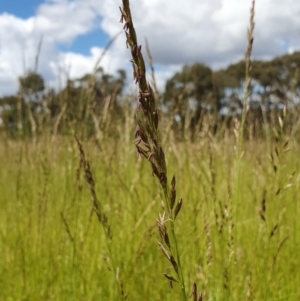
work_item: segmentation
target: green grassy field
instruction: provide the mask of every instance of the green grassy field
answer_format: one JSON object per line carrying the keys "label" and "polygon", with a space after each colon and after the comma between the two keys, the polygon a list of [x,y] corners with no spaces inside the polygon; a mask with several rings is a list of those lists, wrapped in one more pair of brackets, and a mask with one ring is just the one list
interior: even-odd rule
{"label": "green grassy field", "polygon": [[[135,119],[131,104],[119,120],[105,110],[100,117],[86,109],[86,116],[80,124],[74,117],[74,127],[68,132],[56,132],[64,113],[54,122],[47,124],[40,132],[36,131],[34,119],[31,115],[31,132],[10,140],[2,132],[0,153],[0,301],[80,300],[85,301],[116,300],[186,300],[196,283],[200,295],[192,294],[193,301],[254,301],[300,301],[300,210],[299,206],[300,184],[300,148],[298,131],[285,131],[286,107],[273,125],[264,121],[261,127],[266,139],[247,135],[246,109],[251,77],[251,53],[253,38],[254,1],[251,12],[246,55],[245,86],[242,115],[233,119],[233,127],[222,127],[213,135],[203,120],[202,130],[196,133],[193,142],[182,137],[168,126],[174,117],[171,112],[160,119],[154,94],[145,77],[145,65],[133,26],[128,0],[123,0],[122,20],[133,61],[134,78],[139,87],[139,105]],[[84,123],[91,117],[96,120],[94,137]],[[137,158],[135,145],[145,159]],[[75,132],[81,138],[77,140],[69,132]],[[93,99],[91,94],[81,100]],[[180,211],[180,196],[184,201]],[[175,173],[177,182],[171,180]],[[69,95],[68,104],[74,99]],[[175,185],[177,194],[174,198]]]}
{"label": "green grassy field", "polygon": [[[112,240],[108,239],[96,216],[92,211],[91,196],[80,165],[79,154],[75,139],[71,138],[58,138],[52,142],[46,138],[36,144],[3,140],[0,151],[1,165],[0,178],[0,300],[121,300],[126,293],[128,300],[179,300],[179,286],[174,282],[172,290],[162,273],[173,274],[170,264],[158,247],[159,237],[155,219],[164,212],[163,198],[149,165],[145,160],[138,159],[130,137],[104,141],[101,150],[91,140],[82,143],[96,184],[96,192],[98,200],[111,228]],[[269,145],[262,141],[244,142],[245,153],[241,160],[237,160],[233,140],[225,139],[219,142],[205,136],[199,143],[176,143],[170,139],[165,146],[169,176],[176,174],[178,196],[183,196],[183,207],[176,220],[175,228],[188,295],[195,280],[199,291],[203,291],[203,300],[300,300],[300,245],[299,198],[300,188],[299,145],[290,139],[290,150],[285,152],[287,147],[280,143]]]}

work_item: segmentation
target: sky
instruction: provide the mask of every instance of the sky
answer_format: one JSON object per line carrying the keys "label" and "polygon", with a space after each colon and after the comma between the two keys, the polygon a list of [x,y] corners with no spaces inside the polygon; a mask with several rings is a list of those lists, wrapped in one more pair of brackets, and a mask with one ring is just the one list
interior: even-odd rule
{"label": "sky", "polygon": [[[37,70],[44,78],[47,86],[57,89],[62,88],[67,77],[74,79],[91,72],[107,44],[114,36],[119,35],[100,63],[106,72],[113,74],[120,68],[128,71],[128,80],[132,80],[129,50],[126,47],[124,33],[119,34],[122,30],[119,7],[123,3],[119,0],[0,0],[0,96],[12,94],[18,90],[18,77],[35,68],[35,60],[39,43],[42,41]],[[185,64],[201,62],[216,70],[238,61],[243,58],[247,43],[246,32],[248,25],[251,0],[150,0],[131,0],[130,4],[135,28],[145,57],[145,38],[147,38],[153,58],[158,87],[163,90],[165,81],[169,78]],[[255,10],[255,23],[253,53],[253,58],[262,59],[269,59],[287,52],[291,53],[300,49],[300,0],[257,0]]]}

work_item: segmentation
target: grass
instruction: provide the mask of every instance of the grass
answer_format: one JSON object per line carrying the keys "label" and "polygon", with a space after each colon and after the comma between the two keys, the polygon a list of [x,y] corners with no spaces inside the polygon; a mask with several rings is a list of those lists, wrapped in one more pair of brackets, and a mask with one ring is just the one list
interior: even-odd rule
{"label": "grass", "polygon": [[[0,202],[0,250],[1,254],[0,291],[0,300],[121,300],[115,279],[122,279],[129,300],[176,300],[180,294],[178,285],[169,290],[168,283],[162,274],[170,271],[168,263],[157,246],[158,230],[155,224],[163,198],[146,162],[137,159],[133,149],[122,141],[105,143],[101,152],[92,142],[84,144],[96,183],[95,191],[111,226],[112,239],[109,253],[105,234],[95,215],[91,213],[90,194],[82,171],[79,172],[79,155],[74,138],[65,139],[34,144],[8,141],[1,145]],[[197,281],[198,290],[202,292],[205,300],[298,300],[300,294],[298,284],[300,280],[299,264],[300,232],[298,199],[300,184],[300,169],[296,159],[299,153],[299,145],[291,140],[291,151],[282,154],[276,173],[270,155],[265,152],[265,142],[245,142],[245,154],[241,162],[240,199],[238,204],[233,203],[231,189],[234,178],[234,167],[237,159],[233,151],[232,141],[212,141],[208,137],[198,144],[168,144],[168,164],[170,173],[178,173],[177,184],[185,198],[184,206],[177,219],[176,232],[187,290]],[[113,257],[116,270],[110,268]],[[231,216],[235,215],[233,226]]]}
{"label": "grass", "polygon": [[[138,101],[138,107],[136,111],[136,120],[137,126],[135,132],[135,144],[138,154],[149,162],[153,174],[157,179],[160,185],[163,195],[164,205],[164,212],[160,214],[156,221],[161,239],[158,243],[159,248],[166,257],[173,268],[174,275],[167,273],[163,274],[169,281],[170,287],[173,287],[173,283],[179,284],[183,301],[187,300],[185,282],[181,260],[180,251],[178,247],[178,240],[175,227],[175,221],[182,207],[182,198],[176,199],[176,180],[174,175],[169,185],[167,167],[165,153],[160,141],[159,132],[159,122],[158,109],[155,94],[151,86],[147,81],[145,64],[141,50],[141,46],[138,43],[136,33],[134,27],[128,0],[123,0],[123,9],[120,8],[121,14],[121,18],[120,22],[124,23],[124,28],[126,36],[126,44],[130,47],[134,79],[139,88]],[[194,299],[197,299],[197,286],[195,282],[193,291]]]}

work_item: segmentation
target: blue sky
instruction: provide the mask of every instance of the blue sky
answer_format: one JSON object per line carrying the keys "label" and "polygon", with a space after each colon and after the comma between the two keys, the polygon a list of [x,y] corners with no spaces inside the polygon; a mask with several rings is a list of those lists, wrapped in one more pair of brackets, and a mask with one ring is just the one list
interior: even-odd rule
{"label": "blue sky", "polygon": [[43,1],[37,0],[25,0],[27,1],[21,0],[1,0],[0,3],[0,13],[7,12],[7,13],[15,15],[22,18],[26,18],[30,17],[34,15],[38,6]]}
{"label": "blue sky", "polygon": [[90,47],[94,45],[97,45],[101,47],[105,47],[110,40],[110,37],[106,34],[99,28],[95,29],[93,29],[86,33],[87,34],[77,36],[71,43],[61,44],[58,45],[59,49],[65,52],[66,51],[72,51],[80,53],[86,55],[88,55],[90,51]]}
{"label": "blue sky", "polygon": [[[77,36],[71,43],[60,43],[57,45],[60,50],[65,51],[73,51],[88,55],[90,51],[90,47],[97,43],[97,45],[104,48],[109,41],[110,37],[98,27],[91,30],[85,34]],[[0,14],[4,13],[8,13],[24,19],[30,18],[35,15],[39,6],[46,1],[36,0],[0,0]],[[99,23],[101,19],[99,16]]]}
{"label": "blue sky", "polygon": [[[122,30],[122,26],[119,22],[120,17],[119,6],[123,5],[120,0],[0,0],[0,96],[15,93],[18,87],[18,78],[33,67],[38,43],[42,35],[43,41],[38,70],[44,78],[47,86],[57,88],[64,84],[59,80],[65,73],[71,78],[78,78],[91,71],[110,39]],[[164,82],[185,64],[201,62],[216,70],[243,59],[247,43],[246,32],[249,21],[249,11],[251,0],[163,0],[131,0],[131,9],[140,44],[145,52],[144,39],[148,40],[155,66],[157,83],[160,89],[164,88]],[[292,52],[300,49],[300,0],[295,0],[261,0],[256,1],[253,58],[269,59],[287,52]],[[130,53],[126,47],[124,34],[121,34],[106,53],[101,62],[101,66],[106,72],[113,73],[122,68],[131,74]]]}

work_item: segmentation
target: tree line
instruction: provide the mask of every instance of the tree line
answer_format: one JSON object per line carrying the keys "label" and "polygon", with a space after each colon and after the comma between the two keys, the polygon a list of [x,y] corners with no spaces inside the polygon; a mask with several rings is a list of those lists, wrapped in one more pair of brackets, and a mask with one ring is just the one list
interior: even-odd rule
{"label": "tree line", "polygon": [[[96,123],[101,133],[101,125],[97,118],[106,114],[108,109],[114,116],[114,120],[124,118],[124,110],[133,109],[133,97],[124,93],[127,78],[124,70],[119,70],[116,75],[107,74],[100,66],[93,74],[87,74],[80,78],[72,80],[68,79],[64,88],[59,91],[45,88],[43,76],[32,70],[19,78],[19,89],[15,95],[0,97],[0,111],[1,129],[11,136],[22,135],[37,135],[50,125],[51,131],[55,134],[66,134],[85,125],[86,135],[94,135]],[[197,63],[183,66],[181,70],[167,80],[164,91],[158,93],[162,115],[171,121],[173,130],[182,135],[187,128],[192,137],[206,125],[211,133],[216,133],[221,126],[226,128],[231,127],[233,122],[239,119],[243,105],[243,96],[245,73],[245,64],[243,60],[223,69],[214,71],[203,63]],[[252,64],[252,80],[250,92],[247,101],[247,123],[249,135],[259,136],[263,134],[263,125],[268,123],[275,126],[283,112],[288,112],[287,125],[291,128],[296,124],[299,118],[300,88],[300,51],[278,57],[268,61],[254,60]]]}

